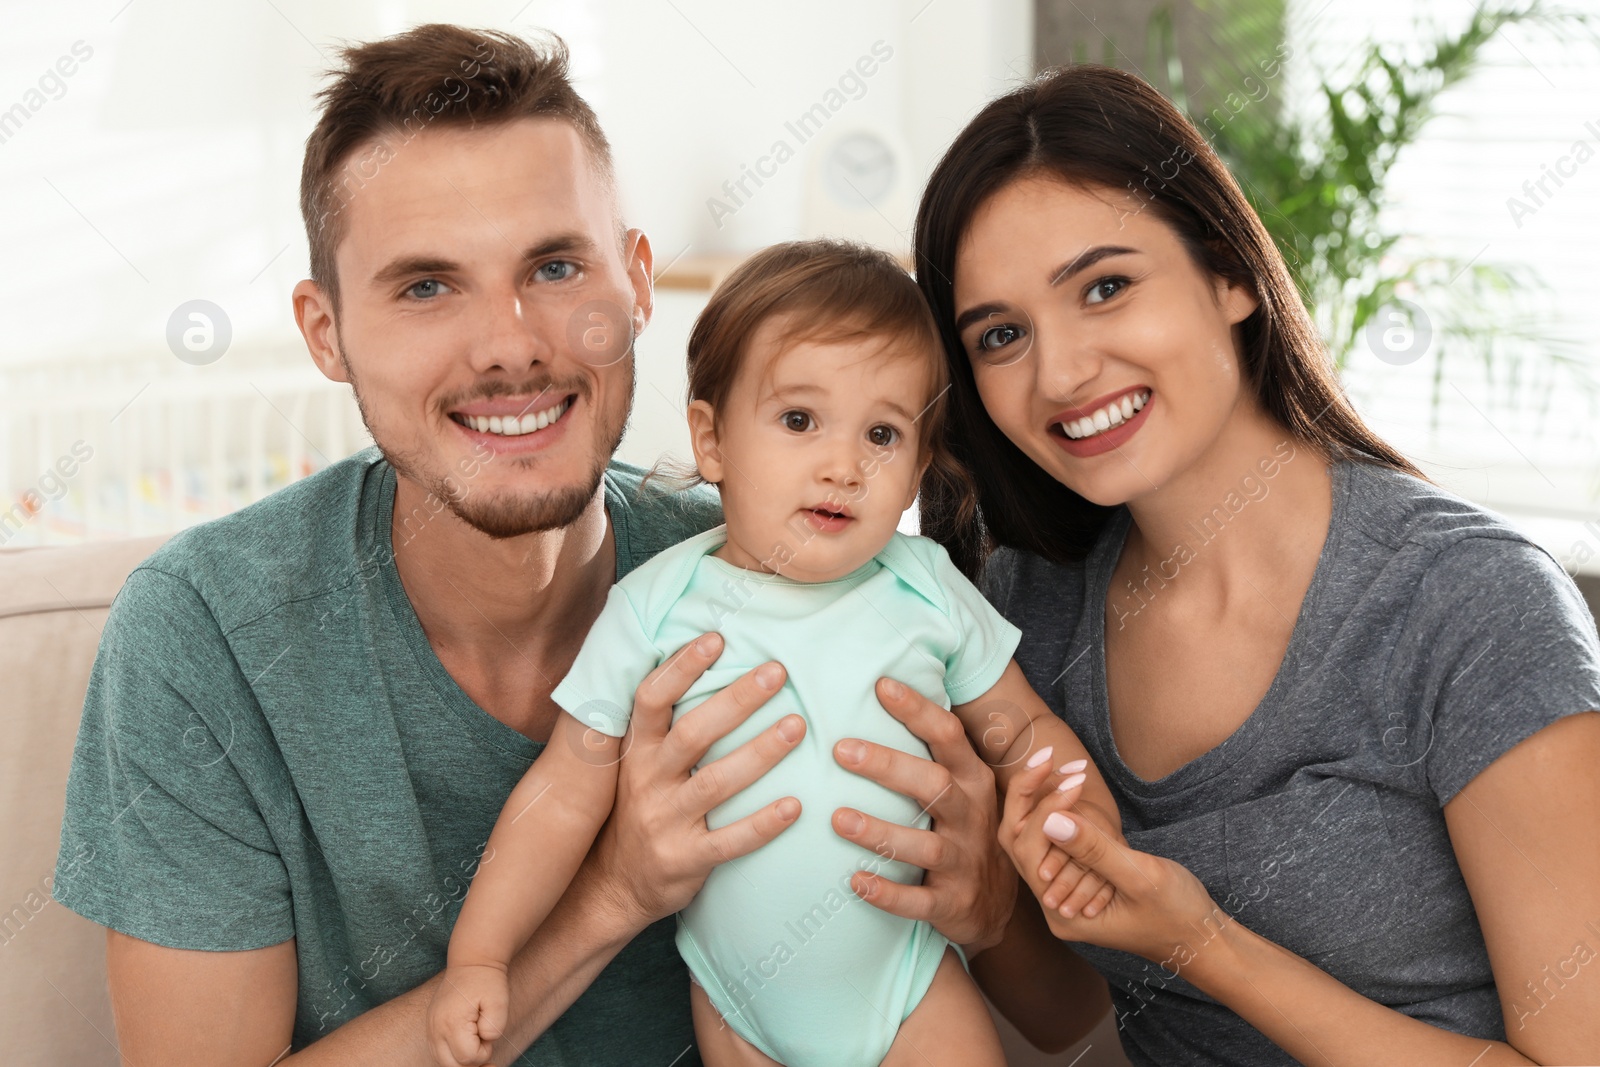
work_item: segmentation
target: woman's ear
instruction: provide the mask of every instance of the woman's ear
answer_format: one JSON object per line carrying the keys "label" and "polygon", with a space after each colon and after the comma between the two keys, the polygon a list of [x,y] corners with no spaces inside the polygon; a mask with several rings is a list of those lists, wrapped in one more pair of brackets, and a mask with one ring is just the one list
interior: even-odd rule
{"label": "woman's ear", "polygon": [[1260,304],[1260,299],[1253,286],[1246,282],[1218,277],[1217,282],[1216,293],[1219,305],[1224,310],[1229,326],[1237,325],[1253,314]]}
{"label": "woman's ear", "polygon": [[715,412],[709,403],[701,398],[691,402],[687,411],[691,442],[695,462],[702,478],[712,484],[720,484],[724,476],[722,459],[716,439],[715,426]]}

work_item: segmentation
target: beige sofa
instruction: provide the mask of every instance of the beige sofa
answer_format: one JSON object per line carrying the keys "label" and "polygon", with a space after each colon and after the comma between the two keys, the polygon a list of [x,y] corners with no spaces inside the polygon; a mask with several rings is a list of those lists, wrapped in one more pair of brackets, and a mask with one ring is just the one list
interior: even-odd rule
{"label": "beige sofa", "polygon": [[[49,900],[62,815],[65,783],[89,672],[109,605],[129,572],[161,543],[161,537],[63,548],[0,549],[0,681],[6,693],[4,745],[0,745],[0,1008],[0,1061],[11,1067],[116,1067],[115,1034],[105,985],[102,930]],[[1085,1043],[1057,1057],[1037,1054],[1001,1020],[1013,1067],[1075,1064],[1079,1067],[1118,1067],[1125,1064],[1109,1018]]]}

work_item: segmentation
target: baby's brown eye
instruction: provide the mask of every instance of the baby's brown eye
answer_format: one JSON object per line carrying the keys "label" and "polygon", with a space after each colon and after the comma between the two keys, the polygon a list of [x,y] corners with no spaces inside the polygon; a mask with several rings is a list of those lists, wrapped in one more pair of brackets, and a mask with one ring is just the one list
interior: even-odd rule
{"label": "baby's brown eye", "polygon": [[807,429],[810,424],[810,416],[803,412],[797,411],[788,411],[781,416],[781,421],[786,428],[796,432],[802,432]]}
{"label": "baby's brown eye", "polygon": [[869,431],[869,440],[878,447],[886,448],[894,444],[898,437],[897,433],[893,428],[885,426],[878,426]]}

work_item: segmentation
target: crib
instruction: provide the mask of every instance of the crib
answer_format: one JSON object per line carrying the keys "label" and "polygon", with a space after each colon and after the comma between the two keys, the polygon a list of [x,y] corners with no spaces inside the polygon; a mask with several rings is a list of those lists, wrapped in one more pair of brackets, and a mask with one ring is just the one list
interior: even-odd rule
{"label": "crib", "polygon": [[324,379],[300,347],[232,353],[210,366],[190,366],[164,354],[146,359],[60,358],[42,364],[0,366],[0,477],[4,478],[0,510],[0,547],[58,544],[173,531],[229,513],[371,444],[349,386]]}

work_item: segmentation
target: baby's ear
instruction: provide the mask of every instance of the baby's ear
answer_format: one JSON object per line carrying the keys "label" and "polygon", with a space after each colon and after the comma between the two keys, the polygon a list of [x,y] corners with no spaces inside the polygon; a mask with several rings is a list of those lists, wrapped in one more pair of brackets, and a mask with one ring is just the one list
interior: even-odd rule
{"label": "baby's ear", "polygon": [[706,400],[697,399],[691,402],[687,411],[687,419],[690,429],[691,444],[696,465],[702,478],[713,484],[719,484],[723,479],[723,463],[715,432],[715,412]]}
{"label": "baby's ear", "polygon": [[926,474],[932,458],[930,451],[919,460],[915,475],[908,490],[908,495],[902,506],[902,511],[909,509],[915,501],[923,478]]}

